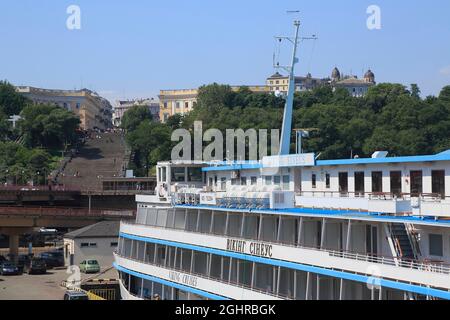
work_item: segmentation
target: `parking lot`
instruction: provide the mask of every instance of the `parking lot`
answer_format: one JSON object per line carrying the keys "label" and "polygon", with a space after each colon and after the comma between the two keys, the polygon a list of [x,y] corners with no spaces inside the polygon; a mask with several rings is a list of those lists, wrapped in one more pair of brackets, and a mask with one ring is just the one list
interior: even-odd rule
{"label": "parking lot", "polygon": [[[0,300],[62,300],[65,292],[65,288],[61,287],[61,282],[65,280],[71,275],[66,273],[66,269],[52,269],[47,271],[47,274],[43,275],[31,275],[25,274],[17,276],[0,276]],[[83,280],[89,278],[95,279],[96,278],[102,279],[103,278],[117,278],[117,272],[113,269],[109,269],[106,273],[97,275],[89,274],[81,274],[81,279]]]}

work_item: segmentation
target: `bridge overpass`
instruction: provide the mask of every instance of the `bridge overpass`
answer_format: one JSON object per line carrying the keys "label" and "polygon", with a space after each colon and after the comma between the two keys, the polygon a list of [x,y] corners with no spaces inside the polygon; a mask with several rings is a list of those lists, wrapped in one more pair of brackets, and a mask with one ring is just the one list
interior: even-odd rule
{"label": "bridge overpass", "polygon": [[105,220],[112,220],[133,219],[136,213],[135,210],[97,209],[81,208],[59,207],[42,207],[20,206],[4,206],[0,208],[0,233],[9,236],[9,251],[12,256],[17,258],[19,249],[19,236],[26,233],[30,233],[35,227],[60,228],[79,228]]}

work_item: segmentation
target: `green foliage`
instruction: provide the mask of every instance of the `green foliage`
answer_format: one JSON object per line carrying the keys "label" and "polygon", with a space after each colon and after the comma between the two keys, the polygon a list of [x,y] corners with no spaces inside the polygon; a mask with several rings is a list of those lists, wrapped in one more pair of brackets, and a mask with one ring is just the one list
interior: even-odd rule
{"label": "green foliage", "polygon": [[0,81],[0,113],[1,113],[7,116],[18,115],[22,110],[29,102],[27,99],[18,93],[16,91],[14,86],[5,81]]}
{"label": "green foliage", "polygon": [[77,139],[76,130],[79,126],[80,122],[79,118],[71,112],[57,106],[51,105],[32,105],[25,107],[21,113],[22,118],[19,122],[20,133],[24,136],[24,140],[27,146],[32,147],[30,148],[39,147],[54,149],[61,148],[65,145],[74,143]]}
{"label": "green foliage", "polygon": [[[438,97],[429,96],[423,100],[420,96],[420,90],[417,85],[412,85],[409,92],[404,85],[384,83],[371,87],[364,98],[353,98],[345,88],[338,88],[334,91],[328,86],[319,87],[312,91],[296,92],[294,101],[293,128],[313,128],[309,137],[303,140],[303,151],[321,153],[321,158],[349,158],[353,156],[368,157],[376,150],[386,150],[393,156],[432,154],[450,149],[450,86],[444,88]],[[163,160],[169,160],[171,149],[170,135],[173,129],[181,128],[192,129],[195,120],[202,121],[203,131],[212,128],[217,128],[225,134],[225,129],[281,129],[284,103],[284,99],[268,93],[252,93],[246,87],[233,92],[229,86],[214,84],[200,88],[196,107],[188,115],[171,117],[166,124],[158,124],[145,121],[127,135],[127,141],[139,155],[135,164],[137,168]],[[295,138],[293,133],[291,151],[295,150]]]}
{"label": "green foliage", "polygon": [[150,111],[147,106],[135,106],[133,107],[124,114],[122,119],[121,126],[124,130],[131,131],[136,130],[140,123],[146,120],[152,120],[152,115]]}
{"label": "green foliage", "polygon": [[34,180],[34,182],[43,183],[46,177],[50,172],[54,165],[50,156],[47,152],[41,149],[28,149],[21,145],[11,142],[0,142],[0,181],[4,182],[8,181],[19,184],[24,184],[31,180]]}
{"label": "green foliage", "polygon": [[149,121],[143,121],[135,130],[127,132],[126,141],[134,153],[134,162],[132,168],[135,169],[138,175],[147,175],[148,171],[152,165],[156,165],[157,161],[170,160],[172,143],[171,140],[171,128],[165,124]]}

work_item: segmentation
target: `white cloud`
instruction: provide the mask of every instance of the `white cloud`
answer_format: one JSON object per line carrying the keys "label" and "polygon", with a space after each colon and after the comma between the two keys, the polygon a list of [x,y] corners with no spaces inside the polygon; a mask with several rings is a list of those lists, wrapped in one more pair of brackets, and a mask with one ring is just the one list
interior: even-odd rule
{"label": "white cloud", "polygon": [[445,67],[444,67],[441,69],[439,71],[441,75],[450,76],[450,65]]}

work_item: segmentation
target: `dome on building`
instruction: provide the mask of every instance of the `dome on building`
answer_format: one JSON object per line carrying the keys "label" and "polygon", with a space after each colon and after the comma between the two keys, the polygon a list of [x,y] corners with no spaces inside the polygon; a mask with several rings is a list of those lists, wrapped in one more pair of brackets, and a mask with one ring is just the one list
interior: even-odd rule
{"label": "dome on building", "polygon": [[341,76],[339,69],[336,67],[332,70],[331,79],[334,80],[340,80]]}
{"label": "dome on building", "polygon": [[364,78],[367,82],[375,82],[375,76],[373,72],[370,69],[365,73]]}

